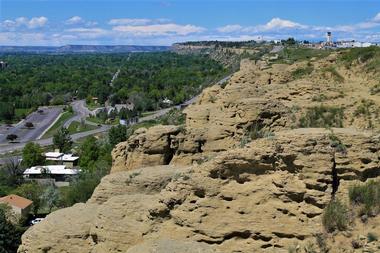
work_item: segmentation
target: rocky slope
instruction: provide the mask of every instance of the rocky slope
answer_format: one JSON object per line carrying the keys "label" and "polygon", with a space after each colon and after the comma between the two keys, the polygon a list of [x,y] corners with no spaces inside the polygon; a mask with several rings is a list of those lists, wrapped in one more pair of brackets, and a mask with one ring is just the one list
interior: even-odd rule
{"label": "rocky slope", "polygon": [[[24,234],[19,252],[81,252],[85,253],[122,252],[228,252],[322,252],[323,246],[331,252],[375,252],[380,250],[378,241],[371,241],[366,238],[368,232],[378,232],[380,216],[370,217],[363,223],[354,212],[349,229],[343,232],[327,233],[321,223],[323,210],[333,197],[338,198],[348,204],[348,188],[354,184],[380,177],[380,137],[374,130],[378,125],[376,111],[380,104],[376,95],[369,95],[369,90],[377,81],[360,71],[361,65],[348,69],[337,67],[336,72],[323,70],[332,66],[337,66],[337,54],[325,59],[313,59],[309,62],[301,62],[291,65],[280,64],[268,65],[261,62],[242,61],[241,68],[224,88],[215,86],[204,91],[196,103],[185,110],[186,126],[158,126],[147,129],[140,129],[126,142],[118,144],[113,153],[114,164],[111,175],[105,177],[88,202],[54,212],[44,221],[30,229]],[[299,128],[300,123],[310,109],[321,104],[321,93],[324,106],[338,106],[345,111],[339,122],[346,128]],[[306,76],[295,78],[294,71],[312,64],[313,70]],[[364,115],[356,113],[364,98],[373,101]],[[321,114],[327,117],[333,112],[328,111]],[[373,127],[367,130],[369,119]],[[345,78],[337,79],[337,73]]]}

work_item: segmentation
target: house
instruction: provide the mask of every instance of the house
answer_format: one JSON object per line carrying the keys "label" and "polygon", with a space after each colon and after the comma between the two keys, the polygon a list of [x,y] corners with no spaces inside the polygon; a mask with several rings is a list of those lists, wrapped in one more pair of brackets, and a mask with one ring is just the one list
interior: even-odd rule
{"label": "house", "polygon": [[78,165],[79,157],[77,156],[75,156],[71,154],[66,154],[58,152],[48,152],[44,154],[46,158],[47,161],[53,161],[58,164],[60,165],[64,165],[69,168],[73,168]]}
{"label": "house", "polygon": [[46,166],[36,166],[29,168],[24,171],[24,178],[27,180],[31,180],[36,181],[42,183],[52,183],[59,187],[64,186],[68,186],[72,180],[81,170],[68,168],[64,165],[48,165]]}
{"label": "house", "polygon": [[0,203],[6,204],[10,206],[14,214],[16,214],[18,216],[25,217],[30,213],[33,202],[33,201],[30,200],[19,196],[17,195],[11,194],[13,195],[10,195],[0,198]]}
{"label": "house", "polygon": [[3,69],[7,67],[8,65],[8,63],[3,61],[0,61],[0,68]]}

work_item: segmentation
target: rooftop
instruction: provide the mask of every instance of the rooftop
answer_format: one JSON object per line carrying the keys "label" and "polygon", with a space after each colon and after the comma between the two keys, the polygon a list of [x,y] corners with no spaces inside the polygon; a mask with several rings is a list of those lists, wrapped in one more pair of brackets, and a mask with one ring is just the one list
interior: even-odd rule
{"label": "rooftop", "polygon": [[33,204],[34,203],[30,200],[17,195],[12,194],[1,198],[0,197],[0,202],[8,204],[12,206],[15,206],[19,208],[23,209]]}
{"label": "rooftop", "polygon": [[71,154],[67,154],[56,152],[48,152],[46,153],[45,154],[46,160],[61,161],[67,161],[72,162],[78,160],[79,158],[78,156],[74,156]]}
{"label": "rooftop", "polygon": [[48,172],[48,174],[57,175],[75,175],[79,173],[79,170],[77,169],[66,169],[66,166],[64,165],[49,165],[47,166],[36,166],[25,170],[24,175],[37,175],[45,173],[47,173],[42,170],[47,170]]}

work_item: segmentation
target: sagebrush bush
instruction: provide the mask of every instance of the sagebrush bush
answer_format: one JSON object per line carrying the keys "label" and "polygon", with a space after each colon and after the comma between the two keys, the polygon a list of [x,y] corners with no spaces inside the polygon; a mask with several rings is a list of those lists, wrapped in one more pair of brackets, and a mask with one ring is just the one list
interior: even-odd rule
{"label": "sagebrush bush", "polygon": [[371,216],[376,215],[380,212],[380,181],[371,180],[364,184],[358,184],[354,185],[349,188],[349,198],[352,205],[361,205],[360,215],[366,214]]}
{"label": "sagebrush bush", "polygon": [[334,199],[326,206],[323,212],[322,219],[322,223],[324,227],[327,232],[332,232],[336,230],[343,231],[348,228],[349,220],[348,210],[346,206],[346,205],[341,202],[337,199]]}
{"label": "sagebrush bush", "polygon": [[326,127],[324,128],[333,127],[343,127],[344,109],[340,107],[328,106],[321,105],[319,106],[312,107],[307,110],[305,115],[300,118],[300,124],[299,122],[300,127]]}

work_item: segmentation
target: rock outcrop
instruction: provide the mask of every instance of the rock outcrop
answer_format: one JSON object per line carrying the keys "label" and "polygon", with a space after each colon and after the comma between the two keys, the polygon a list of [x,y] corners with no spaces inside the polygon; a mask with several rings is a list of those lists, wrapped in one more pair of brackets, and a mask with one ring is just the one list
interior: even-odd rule
{"label": "rock outcrop", "polygon": [[[347,202],[347,189],[350,184],[379,176],[379,136],[375,136],[368,132],[340,129],[333,129],[333,134],[348,148],[343,152],[338,152],[331,141],[331,130],[315,129],[295,129],[278,132],[273,136],[256,140],[250,143],[246,147],[222,153],[210,161],[190,167],[164,166],[114,173],[104,178],[87,204],[80,204],[53,213],[44,221],[28,230],[24,235],[20,253],[35,252],[175,252],[286,252],[289,246],[296,245],[304,245],[322,231],[321,216],[323,209],[330,200],[333,190]],[[340,245],[341,249],[352,249],[351,244]],[[337,243],[349,239],[344,236]],[[360,236],[353,231],[350,236]]]}
{"label": "rock outcrop", "polygon": [[[364,223],[356,218],[348,231],[331,234],[325,233],[321,220],[324,207],[335,197],[348,204],[348,189],[353,184],[380,177],[380,136],[374,131],[380,124],[378,117],[380,102],[378,96],[369,94],[369,86],[379,82],[356,69],[335,68],[338,55],[334,54],[325,59],[312,59],[308,62],[298,62],[292,65],[263,63],[244,60],[239,71],[231,79],[225,87],[215,86],[207,88],[194,104],[185,109],[187,123],[183,126],[157,126],[147,129],[139,129],[125,142],[121,143],[114,149],[112,173],[104,178],[88,202],[52,213],[47,219],[28,230],[23,236],[19,253],[74,252],[88,253],[121,252],[137,253],[142,252],[238,252],[242,253],[261,252],[285,252],[294,247],[297,252],[314,252],[305,250],[312,244],[330,248],[330,252],[377,252],[380,246],[378,241],[369,241],[366,237],[367,233],[377,231],[380,224],[380,217],[367,217]],[[312,111],[307,120],[311,120],[318,113],[329,120],[338,118],[343,128],[299,128],[311,108],[332,107],[332,111]],[[309,71],[306,76],[296,77],[305,70]],[[344,114],[331,114],[343,110]]]}

